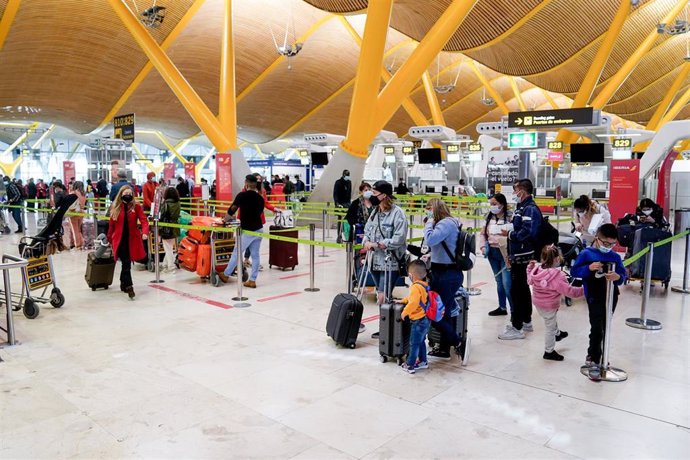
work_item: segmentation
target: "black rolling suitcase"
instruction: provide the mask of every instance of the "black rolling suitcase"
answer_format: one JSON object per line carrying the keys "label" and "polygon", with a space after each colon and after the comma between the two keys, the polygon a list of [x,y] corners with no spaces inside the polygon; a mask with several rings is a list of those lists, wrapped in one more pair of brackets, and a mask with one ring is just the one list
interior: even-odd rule
{"label": "black rolling suitcase", "polygon": [[[469,296],[465,289],[461,287],[456,294],[455,299],[460,308],[460,315],[451,318],[456,332],[460,338],[460,357],[462,365],[466,365],[469,359],[470,343],[468,336],[468,322],[469,300]],[[440,343],[441,335],[439,331],[432,326],[429,331],[428,338],[429,348],[433,348]]]}
{"label": "black rolling suitcase", "polygon": [[[671,276],[671,266],[672,244],[668,244],[654,248],[651,280],[661,281],[665,288],[668,288]],[[671,237],[673,233],[660,229],[651,227],[647,227],[636,230],[633,245],[633,255],[644,249],[650,243],[654,243]],[[634,262],[630,266],[630,276],[633,278],[643,279],[645,270],[647,257],[643,257]]]}
{"label": "black rolling suitcase", "polygon": [[[397,359],[398,366],[402,364],[409,350],[409,342],[411,326],[410,321],[401,319],[401,314],[405,305],[393,302],[391,298],[386,298],[384,302],[380,307],[379,330],[379,350],[381,361],[385,363],[390,359]],[[384,293],[387,295],[389,291],[388,287],[391,283],[390,272],[386,272],[384,276]]]}
{"label": "black rolling suitcase", "polygon": [[361,322],[363,311],[363,305],[361,301],[361,297],[363,293],[363,282],[368,274],[368,270],[365,267],[362,271],[357,288],[354,294],[346,293],[338,294],[333,300],[327,321],[326,328],[327,334],[339,345],[353,349],[355,348]]}
{"label": "black rolling suitcase", "polygon": [[87,262],[85,275],[85,279],[89,287],[94,291],[100,288],[107,289],[112,284],[115,267],[115,262],[112,257],[104,258],[97,258],[95,252],[90,252],[87,257]]}

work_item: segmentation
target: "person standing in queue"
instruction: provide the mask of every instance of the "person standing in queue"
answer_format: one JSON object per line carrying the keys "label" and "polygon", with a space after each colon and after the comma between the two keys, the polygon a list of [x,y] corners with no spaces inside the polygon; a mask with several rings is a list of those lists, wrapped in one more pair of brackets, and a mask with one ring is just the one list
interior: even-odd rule
{"label": "person standing in queue", "polygon": [[[141,260],[147,256],[142,242],[148,239],[149,224],[141,206],[136,201],[132,190],[129,185],[124,185],[119,190],[111,206],[108,230],[108,239],[111,243],[114,258],[121,261],[120,286],[121,291],[127,293],[130,299],[134,299],[135,295],[131,273],[132,261]],[[142,225],[139,231],[138,224]]]}
{"label": "person standing in queue", "polygon": [[186,181],[180,176],[178,176],[177,181],[176,189],[178,192],[178,194],[181,199],[185,198],[189,198],[191,196],[189,187]]}
{"label": "person standing in queue", "polygon": [[26,187],[25,185],[27,198],[29,200],[28,211],[34,213],[36,206],[37,188],[33,178],[29,178]]}
{"label": "person standing in queue", "polygon": [[533,327],[531,322],[532,306],[532,300],[527,278],[527,264],[536,257],[535,250],[537,246],[539,230],[543,220],[542,215],[532,196],[533,190],[533,185],[530,179],[521,179],[514,184],[513,189],[517,204],[513,217],[513,230],[509,232],[503,231],[502,234],[508,237],[511,268],[511,294],[512,302],[511,322],[497,338],[504,340],[525,339],[525,332],[533,332]]}
{"label": "person standing in queue", "polygon": [[115,201],[115,199],[118,194],[120,189],[124,186],[129,186],[127,179],[127,174],[125,169],[121,168],[117,170],[117,174],[118,182],[112,185],[109,194],[109,196],[111,203]]}
{"label": "person standing in queue", "polygon": [[[265,202],[264,199],[257,189],[258,185],[258,180],[255,175],[251,174],[245,177],[245,190],[237,194],[224,219],[227,222],[231,220],[235,213],[239,210],[240,227],[243,230],[255,232],[263,232],[262,215],[264,211]],[[250,251],[252,262],[252,269],[249,278],[243,285],[249,288],[256,288],[256,280],[258,276],[260,265],[260,253],[261,237],[246,234],[242,234],[241,245],[243,250],[247,249]],[[230,260],[223,274],[218,275],[221,280],[226,283],[229,281],[229,276],[235,271],[238,261],[241,256],[238,252],[237,244],[234,249]]]}
{"label": "person standing in queue", "polygon": [[[344,170],[340,179],[335,181],[333,191],[333,197],[335,208],[341,208],[348,209],[351,203],[352,195],[352,185],[350,179],[350,174],[349,170]],[[340,218],[338,218],[337,227],[337,242],[338,244],[342,243],[342,222]],[[392,197],[392,190],[391,195]]]}
{"label": "person standing in queue", "polygon": [[[393,188],[391,184],[386,181],[380,180],[373,185],[372,194],[369,200],[374,209],[365,225],[363,243],[365,252],[373,251],[370,270],[376,286],[377,294],[377,305],[382,305],[386,299],[390,299],[393,288],[397,282],[399,275],[399,265],[398,261],[404,258],[407,248],[406,240],[407,234],[407,219],[404,211],[398,206],[394,204]],[[384,292],[385,279],[386,273],[389,273],[388,291]],[[378,332],[372,335],[373,339],[378,337]],[[386,256],[391,252],[391,257]]]}
{"label": "person standing in queue", "polygon": [[7,203],[11,206],[10,212],[18,228],[15,233],[24,233],[24,228],[22,218],[22,212],[23,200],[22,195],[17,185],[11,180],[9,176],[4,176],[4,182],[7,198]]}
{"label": "person standing in queue", "polygon": [[459,268],[455,260],[456,248],[459,230],[459,221],[452,217],[449,209],[443,201],[437,198],[432,198],[426,205],[427,216],[424,231],[424,240],[430,249],[431,259],[431,280],[430,289],[438,293],[445,306],[444,315],[441,321],[432,323],[432,325],[441,335],[440,345],[429,352],[428,356],[445,359],[450,359],[450,347],[453,346],[459,352],[460,338],[455,330],[453,318],[457,317],[461,312],[455,297],[464,280],[463,272]]}
{"label": "person standing in queue", "polygon": [[144,185],[142,194],[143,198],[143,208],[146,213],[151,212],[152,203],[154,199],[156,189],[158,185],[156,181],[154,180],[155,176],[155,172],[149,172],[147,175],[147,180]]}
{"label": "person standing in queue", "polygon": [[511,280],[510,263],[507,250],[507,238],[503,235],[503,231],[508,229],[512,216],[508,208],[506,197],[502,193],[497,193],[489,199],[490,209],[482,233],[484,243],[481,248],[482,254],[489,260],[496,282],[499,307],[487,314],[491,316],[504,316],[508,314],[507,306],[509,305],[511,312],[513,303],[511,296]]}

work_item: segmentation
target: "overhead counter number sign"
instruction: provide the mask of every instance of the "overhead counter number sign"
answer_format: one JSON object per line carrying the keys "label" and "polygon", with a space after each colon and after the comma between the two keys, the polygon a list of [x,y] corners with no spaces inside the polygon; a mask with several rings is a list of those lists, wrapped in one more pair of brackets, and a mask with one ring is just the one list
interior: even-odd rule
{"label": "overhead counter number sign", "polygon": [[449,152],[458,152],[459,150],[459,146],[456,144],[448,144],[446,147],[446,151]]}
{"label": "overhead counter number sign", "polygon": [[114,117],[113,121],[114,131],[114,138],[126,140],[134,142],[135,138],[135,114],[128,114]]}
{"label": "overhead counter number sign", "polygon": [[563,128],[581,126],[593,126],[599,123],[595,118],[595,113],[593,108],[589,107],[587,108],[564,109],[539,111],[519,112],[510,112],[508,118],[508,128]]}
{"label": "overhead counter number sign", "polygon": [[394,154],[395,152],[395,148],[392,146],[387,146],[385,147],[384,148],[384,154]]}
{"label": "overhead counter number sign", "polygon": [[549,150],[562,150],[564,146],[562,141],[551,141],[549,142],[548,142],[547,146]]}
{"label": "overhead counter number sign", "polygon": [[477,142],[478,143],[473,143],[469,144],[468,149],[469,152],[481,152],[482,150],[482,146],[481,144]]}
{"label": "overhead counter number sign", "polygon": [[405,154],[412,154],[413,152],[413,147],[411,146],[403,146],[402,149],[402,153]]}
{"label": "overhead counter number sign", "polygon": [[612,147],[616,149],[630,149],[632,146],[632,139],[628,138],[618,138],[613,140]]}

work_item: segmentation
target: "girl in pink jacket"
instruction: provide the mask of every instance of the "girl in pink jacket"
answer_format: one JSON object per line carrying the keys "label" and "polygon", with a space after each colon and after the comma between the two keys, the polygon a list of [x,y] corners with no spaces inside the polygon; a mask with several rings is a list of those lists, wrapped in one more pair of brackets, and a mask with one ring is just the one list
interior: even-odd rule
{"label": "girl in pink jacket", "polygon": [[583,297],[583,288],[570,286],[564,272],[560,270],[561,258],[558,248],[554,245],[544,247],[541,253],[541,264],[532,261],[528,266],[527,271],[528,284],[532,286],[532,301],[538,312],[545,322],[545,351],[543,358],[548,360],[561,361],[565,358],[555,351],[555,342],[566,338],[568,333],[558,329],[556,316],[563,296],[574,298]]}

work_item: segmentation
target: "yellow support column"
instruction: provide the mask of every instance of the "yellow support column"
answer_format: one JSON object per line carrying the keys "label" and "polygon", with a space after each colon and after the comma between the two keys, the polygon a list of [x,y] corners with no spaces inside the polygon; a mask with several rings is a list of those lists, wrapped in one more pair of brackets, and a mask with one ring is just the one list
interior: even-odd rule
{"label": "yellow support column", "polygon": [[13,23],[20,5],[21,0],[8,0],[2,17],[0,20],[0,51],[3,47],[6,39],[10,29]]}
{"label": "yellow support column", "polygon": [[219,113],[218,118],[222,129],[229,142],[229,149],[237,149],[237,127],[236,104],[235,65],[235,60],[233,30],[232,0],[224,0],[224,7],[223,30],[221,56],[219,103]]}
{"label": "yellow support column", "polygon": [[[596,109],[601,109],[605,106],[634,70],[640,61],[655,43],[659,36],[656,30],[652,30],[635,51],[619,69],[608,81],[604,87],[590,104]],[[675,5],[660,22],[666,24],[673,21],[687,5],[687,0],[678,0]]]}
{"label": "yellow support column", "polygon": [[356,156],[365,158],[368,154],[367,148],[372,139],[368,135],[373,115],[372,105],[378,94],[385,46],[390,18],[392,11],[393,0],[378,0],[369,3],[364,33],[357,70],[348,122],[348,128],[346,138],[341,144],[344,150]]}
{"label": "yellow support column", "polygon": [[507,105],[503,99],[497,91],[492,87],[490,83],[486,78],[481,72],[474,60],[470,60],[470,66],[475,74],[491,97],[493,99],[504,114],[506,116],[509,112]]}
{"label": "yellow support column", "polygon": [[404,98],[407,97],[435,57],[439,53],[461,24],[472,9],[477,0],[454,0],[431,28],[407,60],[398,70],[388,84],[384,87],[379,96],[376,105],[376,115],[373,123],[370,127],[365,146],[369,143],[374,136],[386,125],[400,106]]}
{"label": "yellow support column", "polygon": [[176,147],[172,146],[166,138],[159,131],[155,131],[156,136],[157,136],[166,147],[182,164],[183,165],[188,162],[179,152]]}
{"label": "yellow support column", "polygon": [[205,165],[211,158],[216,152],[216,148],[211,148],[209,152],[198,162],[200,163],[195,164],[195,175],[197,178],[201,178],[201,171]]}
{"label": "yellow support column", "polygon": [[220,123],[187,81],[133,13],[121,0],[107,0],[112,8],[160,74],[188,112],[197,125],[206,135],[214,146],[221,151],[227,151],[232,144],[225,135]]}
{"label": "yellow support column", "polygon": [[668,90],[651,118],[647,124],[646,129],[656,131],[661,121],[667,110],[680,89],[683,85],[690,71],[690,62],[686,62],[681,66],[681,70],[671,86]]}
{"label": "yellow support column", "polygon": [[509,77],[510,84],[514,95],[518,103],[519,107],[522,112],[526,111],[526,107],[523,100],[516,82],[514,77],[510,76],[512,77]]}
{"label": "yellow support column", "polygon": [[435,91],[430,77],[428,71],[425,71],[422,75],[422,79],[428,103],[431,111],[432,117],[434,124],[439,125],[445,126],[445,120]]}
{"label": "yellow support column", "polygon": [[675,102],[664,116],[659,124],[661,126],[666,123],[673,120],[680,112],[690,101],[690,88],[684,92]]}

